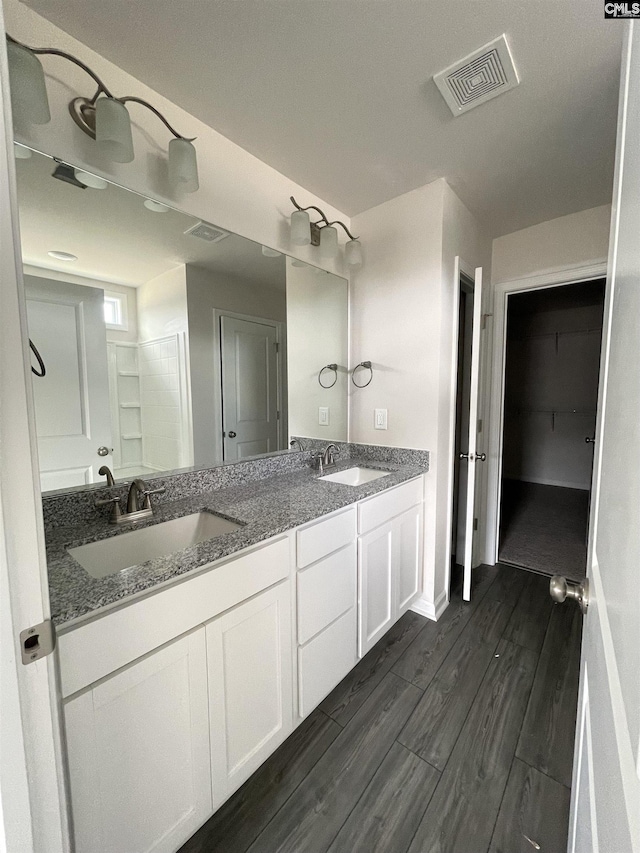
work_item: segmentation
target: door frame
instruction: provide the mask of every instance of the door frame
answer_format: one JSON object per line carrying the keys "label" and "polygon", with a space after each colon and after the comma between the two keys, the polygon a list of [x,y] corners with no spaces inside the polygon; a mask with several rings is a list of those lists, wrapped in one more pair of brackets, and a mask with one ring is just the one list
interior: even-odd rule
{"label": "door frame", "polygon": [[467,278],[472,286],[471,291],[475,289],[475,269],[463,259],[460,255],[456,255],[454,262],[454,294],[452,310],[451,355],[451,370],[449,390],[450,398],[452,402],[449,415],[448,440],[451,450],[450,457],[447,461],[447,538],[445,552],[445,585],[446,599],[442,600],[436,610],[437,616],[443,611],[450,598],[453,521],[454,516],[453,508],[455,477],[455,463],[456,411],[458,371],[459,321],[461,278],[462,274]]}
{"label": "door frame", "polygon": [[502,489],[502,471],[507,330],[507,307],[509,295],[575,284],[607,276],[607,258],[602,258],[583,265],[573,265],[555,268],[542,273],[498,283],[493,286],[493,329],[490,407],[488,442],[488,472],[486,497],[485,562],[493,566],[498,560],[500,517],[500,504]]}
{"label": "door frame", "polygon": [[222,397],[222,341],[220,331],[220,317],[225,316],[231,318],[275,327],[278,350],[276,357],[277,395],[277,406],[280,416],[277,422],[277,439],[279,449],[283,449],[283,426],[287,421],[287,415],[286,396],[284,384],[284,365],[286,365],[286,322],[233,312],[222,309],[214,309],[213,327],[214,351],[213,378],[214,387],[218,390],[218,405],[214,406],[215,415],[214,422],[215,450],[218,458],[224,459],[224,445],[222,437],[223,426]]}

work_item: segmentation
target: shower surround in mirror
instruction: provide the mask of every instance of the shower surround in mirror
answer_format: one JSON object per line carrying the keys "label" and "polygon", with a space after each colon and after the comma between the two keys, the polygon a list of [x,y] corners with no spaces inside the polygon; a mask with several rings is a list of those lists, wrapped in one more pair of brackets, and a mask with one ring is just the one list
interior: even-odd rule
{"label": "shower surround in mirror", "polygon": [[[83,185],[83,174],[42,154],[17,146],[20,156],[16,162],[29,334],[46,360],[47,376],[33,381],[42,488],[49,491],[100,482],[99,467],[109,465],[117,478],[147,477],[163,471],[208,466],[286,449],[293,431],[328,441],[347,439],[347,391],[348,287],[346,280],[272,252],[255,243],[109,183],[100,189]],[[339,364],[337,384],[330,389],[320,389],[316,374],[327,363]],[[329,411],[320,425],[320,407]]]}

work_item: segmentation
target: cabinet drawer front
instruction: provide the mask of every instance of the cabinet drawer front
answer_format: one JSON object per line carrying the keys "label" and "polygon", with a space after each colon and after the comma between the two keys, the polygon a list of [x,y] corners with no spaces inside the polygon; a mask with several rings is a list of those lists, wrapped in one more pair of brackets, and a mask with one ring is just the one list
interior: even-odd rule
{"label": "cabinet drawer front", "polygon": [[361,534],[369,531],[402,513],[423,500],[423,477],[418,477],[395,488],[361,502],[358,506],[358,532]]}
{"label": "cabinet drawer front", "polygon": [[356,511],[354,506],[349,509],[299,529],[296,534],[297,546],[297,568],[302,568],[315,562],[355,540],[356,531],[355,526]]}
{"label": "cabinet drawer front", "polygon": [[67,697],[111,673],[283,579],[289,576],[289,539],[285,537],[236,556],[193,577],[164,589],[60,635],[58,643],[62,696]]}
{"label": "cabinet drawer front", "polygon": [[356,644],[357,624],[357,611],[354,607],[313,639],[306,646],[298,648],[298,674],[299,712],[301,717],[307,716],[344,677],[357,662]]}
{"label": "cabinet drawer front", "polygon": [[299,572],[297,577],[298,625],[298,643],[305,643],[345,612],[356,605],[356,596],[357,550],[355,541],[348,546]]}

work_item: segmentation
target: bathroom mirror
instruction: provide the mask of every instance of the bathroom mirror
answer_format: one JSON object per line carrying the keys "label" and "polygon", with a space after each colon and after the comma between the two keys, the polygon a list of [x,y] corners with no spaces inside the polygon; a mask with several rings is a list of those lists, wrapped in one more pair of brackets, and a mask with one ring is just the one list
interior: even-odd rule
{"label": "bathroom mirror", "polygon": [[348,288],[346,280],[287,257],[251,241],[57,161],[48,156],[16,145],[17,183],[29,336],[47,367],[44,378],[32,374],[42,490],[67,490],[105,481],[98,469],[106,464],[119,480],[173,470],[203,467],[288,449],[291,435],[333,440],[347,440],[347,392]]}

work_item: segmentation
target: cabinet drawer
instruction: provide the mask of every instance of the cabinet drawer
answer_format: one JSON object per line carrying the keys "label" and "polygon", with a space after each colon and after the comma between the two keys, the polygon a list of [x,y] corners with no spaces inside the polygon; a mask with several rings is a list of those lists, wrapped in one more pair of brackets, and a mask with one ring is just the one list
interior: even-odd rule
{"label": "cabinet drawer", "polygon": [[357,662],[356,646],[357,622],[357,608],[353,608],[304,646],[298,649],[298,674],[299,712],[301,717],[308,715],[320,702],[342,679]]}
{"label": "cabinet drawer", "polygon": [[356,582],[357,562],[356,543],[353,543],[303,570],[297,576],[298,628],[298,641],[301,645],[309,640],[343,613],[355,606],[356,600]]}
{"label": "cabinet drawer", "polygon": [[289,576],[289,538],[282,537],[262,546],[237,555],[200,573],[129,604],[59,635],[58,648],[62,694],[65,698],[122,667],[283,579]]}
{"label": "cabinet drawer", "polygon": [[423,480],[421,476],[388,491],[361,502],[358,506],[358,534],[366,533],[402,513],[423,500]]}
{"label": "cabinet drawer", "polygon": [[302,568],[321,559],[331,553],[347,545],[355,539],[356,531],[356,512],[355,507],[351,507],[346,510],[322,520],[298,529],[296,536],[297,552],[297,568]]}

